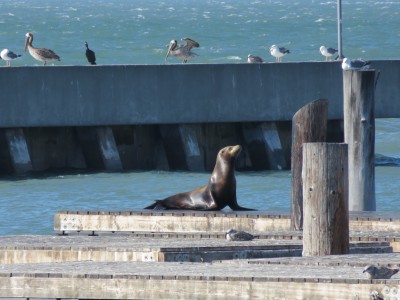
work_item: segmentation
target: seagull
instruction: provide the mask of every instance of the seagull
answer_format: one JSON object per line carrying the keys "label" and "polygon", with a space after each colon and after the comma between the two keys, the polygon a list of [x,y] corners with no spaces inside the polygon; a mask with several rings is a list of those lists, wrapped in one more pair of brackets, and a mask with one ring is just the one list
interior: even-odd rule
{"label": "seagull", "polygon": [[282,61],[282,57],[291,52],[287,49],[283,47],[279,47],[276,45],[272,45],[269,50],[271,55],[275,57],[276,58],[276,62],[280,62]]}
{"label": "seagull", "polygon": [[90,49],[89,50],[88,44],[85,40],[86,51],[86,55],[88,62],[92,65],[96,65],[96,59],[95,52]]}
{"label": "seagull", "polygon": [[201,45],[195,41],[189,38],[182,38],[181,40],[185,42],[185,44],[181,45],[177,43],[177,40],[171,40],[169,44],[170,45],[167,45],[168,49],[167,56],[166,54],[165,60],[167,59],[170,54],[177,58],[183,59],[183,63],[186,63],[188,59],[193,58],[199,56],[199,55],[193,52],[191,52],[191,49],[195,47],[197,48]]}
{"label": "seagull", "polygon": [[264,61],[261,57],[252,55],[253,54],[249,54],[247,58],[247,62],[250,63],[264,63],[267,61]]}
{"label": "seagull", "polygon": [[332,57],[336,53],[339,51],[333,48],[326,48],[325,46],[321,46],[320,49],[321,54],[324,56],[325,56],[325,60],[328,61],[328,58]]}
{"label": "seagull", "polygon": [[21,55],[18,55],[7,49],[5,49],[1,51],[0,56],[2,59],[6,61],[6,66],[11,66],[11,61],[19,57],[21,57]]}
{"label": "seagull", "polygon": [[393,269],[382,266],[369,265],[364,268],[363,273],[368,273],[366,274],[369,279],[389,279],[394,275],[399,272],[400,269]]}
{"label": "seagull", "polygon": [[29,52],[31,56],[35,59],[44,63],[45,66],[47,61],[59,61],[61,60],[59,56],[53,51],[49,49],[43,48],[37,48],[33,47],[32,43],[33,41],[33,34],[29,32],[27,33],[26,34],[26,40],[24,52],[28,49]]}
{"label": "seagull", "polygon": [[226,232],[225,236],[228,241],[248,241],[252,240],[257,237],[259,237],[243,231],[238,231],[234,229],[230,229],[230,230]]}
{"label": "seagull", "polygon": [[349,60],[348,58],[344,58],[342,64],[342,69],[345,70],[364,70],[369,69],[370,65],[370,61],[366,61],[358,59],[359,60]]}

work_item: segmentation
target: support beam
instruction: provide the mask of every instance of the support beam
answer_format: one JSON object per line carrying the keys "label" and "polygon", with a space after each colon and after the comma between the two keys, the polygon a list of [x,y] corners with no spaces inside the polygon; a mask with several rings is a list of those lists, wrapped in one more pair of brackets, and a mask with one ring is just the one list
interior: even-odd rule
{"label": "support beam", "polygon": [[285,159],[278,131],[275,122],[264,122],[260,123],[242,123],[242,130],[247,146],[252,164],[254,170],[267,170],[265,169],[278,170],[287,169],[287,165]]}
{"label": "support beam", "polygon": [[164,143],[169,164],[172,169],[179,170],[200,171],[204,171],[204,159],[198,143],[196,131],[196,125],[191,125],[183,124],[181,125],[161,125],[160,128],[161,135]]}
{"label": "support beam", "polygon": [[82,145],[83,151],[87,165],[90,168],[96,169],[115,170],[123,170],[122,165],[118,151],[113,134],[111,127],[82,127],[78,128],[77,127],[78,137]]}
{"label": "support beam", "polygon": [[33,170],[32,165],[31,159],[27,144],[23,130],[20,128],[9,128],[3,130],[3,139],[6,145],[6,154],[2,155],[4,164],[8,170],[16,175],[21,175]]}
{"label": "support beam", "polygon": [[349,146],[349,209],[352,211],[376,211],[375,186],[375,167],[374,163],[375,129],[374,101],[375,87],[375,70],[363,71],[356,71],[351,70],[343,72],[344,108],[345,141]]}

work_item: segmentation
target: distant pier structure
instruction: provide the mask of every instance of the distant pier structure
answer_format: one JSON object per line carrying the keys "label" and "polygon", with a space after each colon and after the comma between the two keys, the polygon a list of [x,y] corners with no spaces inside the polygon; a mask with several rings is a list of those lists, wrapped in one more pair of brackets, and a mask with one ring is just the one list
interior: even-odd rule
{"label": "distant pier structure", "polygon": [[[11,175],[54,169],[129,170],[149,170],[154,169],[204,171],[212,169],[219,149],[227,145],[241,144],[244,150],[238,160],[238,170],[290,169],[292,118],[295,112],[311,100],[323,98],[329,101],[327,142],[343,142],[343,77],[340,62],[298,62],[300,63],[236,64],[139,65],[59,66],[46,68],[38,67],[22,67],[0,68],[0,173]],[[400,118],[400,61],[372,61],[374,68],[380,71],[380,82],[376,89],[375,118]]]}

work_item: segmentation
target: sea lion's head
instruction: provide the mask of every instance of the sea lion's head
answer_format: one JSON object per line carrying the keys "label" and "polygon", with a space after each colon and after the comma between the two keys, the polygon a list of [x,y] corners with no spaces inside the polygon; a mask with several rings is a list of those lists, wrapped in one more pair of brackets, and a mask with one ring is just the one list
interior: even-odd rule
{"label": "sea lion's head", "polygon": [[241,146],[240,145],[236,145],[234,146],[228,146],[221,149],[218,154],[218,158],[216,159],[221,159],[225,161],[232,161],[236,160],[237,156],[240,154],[241,150]]}

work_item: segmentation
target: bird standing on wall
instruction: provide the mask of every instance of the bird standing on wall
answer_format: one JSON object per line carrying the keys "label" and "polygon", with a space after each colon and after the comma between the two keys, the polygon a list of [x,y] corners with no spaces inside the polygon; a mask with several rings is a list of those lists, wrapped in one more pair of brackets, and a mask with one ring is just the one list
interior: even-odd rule
{"label": "bird standing on wall", "polygon": [[92,65],[96,65],[96,59],[95,52],[90,49],[89,50],[88,44],[85,40],[86,52],[86,54],[85,52],[88,62]]}
{"label": "bird standing on wall", "polygon": [[366,61],[358,59],[356,60],[351,60],[347,58],[344,58],[342,62],[342,69],[345,70],[366,70],[370,68],[370,61]]}
{"label": "bird standing on wall", "polygon": [[33,34],[29,32],[26,35],[26,40],[24,52],[28,49],[29,52],[31,56],[35,59],[44,63],[45,66],[47,61],[59,61],[61,60],[59,56],[53,51],[49,49],[45,48],[37,48],[33,47],[32,43],[33,41]]}
{"label": "bird standing on wall", "polygon": [[6,66],[11,66],[11,61],[19,57],[21,57],[21,55],[18,55],[7,49],[3,49],[0,54],[0,57],[4,60],[6,61]]}
{"label": "bird standing on wall", "polygon": [[252,55],[253,54],[249,54],[247,58],[247,62],[250,63],[254,64],[257,63],[264,63],[267,61],[264,61],[261,57]]}
{"label": "bird standing on wall", "polygon": [[201,45],[195,41],[189,38],[182,38],[181,40],[185,42],[184,46],[179,44],[178,45],[177,40],[171,40],[169,44],[170,45],[167,45],[168,49],[167,56],[166,54],[165,60],[167,59],[170,54],[177,58],[182,59],[185,64],[189,58],[190,59],[199,56],[199,55],[191,51],[192,48],[197,48]]}
{"label": "bird standing on wall", "polygon": [[276,58],[276,62],[280,62],[282,61],[282,57],[290,53],[291,52],[287,49],[283,47],[279,47],[276,45],[272,45],[269,50],[271,55],[275,57]]}
{"label": "bird standing on wall", "polygon": [[393,269],[382,266],[369,265],[364,268],[363,273],[367,273],[366,274],[369,279],[390,279],[391,277],[399,272],[399,268]]}
{"label": "bird standing on wall", "polygon": [[248,241],[253,240],[253,239],[258,237],[244,231],[238,231],[234,229],[230,229],[230,230],[226,232],[225,236],[228,241]]}
{"label": "bird standing on wall", "polygon": [[326,48],[325,46],[321,46],[320,48],[320,52],[324,57],[325,55],[325,61],[328,61],[328,58],[330,58],[338,52],[339,51],[333,48]]}

